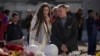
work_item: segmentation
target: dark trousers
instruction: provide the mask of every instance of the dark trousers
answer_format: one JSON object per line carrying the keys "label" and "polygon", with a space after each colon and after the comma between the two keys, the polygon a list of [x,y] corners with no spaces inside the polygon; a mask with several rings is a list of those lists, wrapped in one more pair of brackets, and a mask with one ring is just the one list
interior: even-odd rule
{"label": "dark trousers", "polygon": [[29,45],[29,32],[27,38],[27,42]]}
{"label": "dark trousers", "polygon": [[93,30],[91,34],[91,31],[88,31],[88,54],[93,55],[95,55],[96,49],[96,39],[97,33],[95,29],[94,32]]}
{"label": "dark trousers", "polygon": [[83,27],[79,27],[78,30],[78,40],[81,41],[82,39],[82,33]]}

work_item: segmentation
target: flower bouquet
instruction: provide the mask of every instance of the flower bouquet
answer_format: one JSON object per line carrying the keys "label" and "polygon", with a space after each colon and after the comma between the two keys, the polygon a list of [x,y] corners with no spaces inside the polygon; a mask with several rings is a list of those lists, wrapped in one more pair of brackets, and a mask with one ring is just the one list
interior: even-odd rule
{"label": "flower bouquet", "polygon": [[13,44],[7,44],[2,48],[0,48],[0,56],[34,56],[34,53],[29,51],[25,51],[23,47],[24,46],[21,46]]}

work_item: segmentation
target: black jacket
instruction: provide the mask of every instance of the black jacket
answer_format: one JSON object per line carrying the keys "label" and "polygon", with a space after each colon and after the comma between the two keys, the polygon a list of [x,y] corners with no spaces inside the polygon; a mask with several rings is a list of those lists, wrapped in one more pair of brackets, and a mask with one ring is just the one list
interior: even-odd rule
{"label": "black jacket", "polygon": [[94,35],[97,31],[97,23],[95,19],[94,21],[94,18],[90,16],[89,15],[86,21],[86,23],[87,31],[88,35]]}
{"label": "black jacket", "polygon": [[31,21],[33,17],[32,15],[28,15],[25,20],[24,23],[25,28],[29,31],[31,23]]}
{"label": "black jacket", "polygon": [[68,52],[70,52],[78,49],[77,40],[77,36],[78,32],[77,34],[78,30],[76,29],[78,29],[76,17],[75,16],[67,15],[67,19],[64,27],[62,25],[61,21],[59,17],[57,19],[53,24],[52,26],[51,37],[51,43],[57,45],[58,49],[59,49],[59,53],[62,53],[61,49],[61,45],[64,44],[68,47]]}
{"label": "black jacket", "polygon": [[21,39],[23,35],[21,27],[19,24],[14,24],[12,21],[12,23],[8,25],[7,32],[7,41],[18,40],[16,39]]}

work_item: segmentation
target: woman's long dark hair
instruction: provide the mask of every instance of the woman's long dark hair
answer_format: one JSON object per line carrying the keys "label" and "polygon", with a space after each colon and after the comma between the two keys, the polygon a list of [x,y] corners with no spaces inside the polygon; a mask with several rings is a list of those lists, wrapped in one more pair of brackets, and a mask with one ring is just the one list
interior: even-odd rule
{"label": "woman's long dark hair", "polygon": [[48,17],[49,16],[50,18],[51,14],[50,16],[51,12],[50,14],[50,8],[48,4],[47,3],[43,3],[45,4],[42,4],[38,11],[36,15],[37,17],[35,26],[33,28],[34,30],[37,26],[37,29],[36,36],[38,36],[40,29],[42,23],[45,22],[46,24],[47,29],[48,31],[48,35],[50,33],[48,28],[47,23],[45,19],[47,18],[45,17],[43,12],[45,7],[48,7],[49,9]]}

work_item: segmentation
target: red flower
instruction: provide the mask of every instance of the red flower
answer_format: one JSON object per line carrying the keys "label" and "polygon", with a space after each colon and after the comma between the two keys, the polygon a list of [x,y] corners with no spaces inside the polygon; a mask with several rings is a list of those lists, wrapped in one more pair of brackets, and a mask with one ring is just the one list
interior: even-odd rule
{"label": "red flower", "polygon": [[22,46],[20,46],[13,44],[7,44],[6,47],[7,49],[15,51],[23,51],[24,50]]}
{"label": "red flower", "polygon": [[0,56],[5,56],[2,54],[0,54]]}
{"label": "red flower", "polygon": [[23,51],[24,50],[22,46],[16,46],[15,49],[15,51]]}
{"label": "red flower", "polygon": [[5,47],[10,50],[14,50],[16,46],[17,45],[11,44],[7,44]]}

